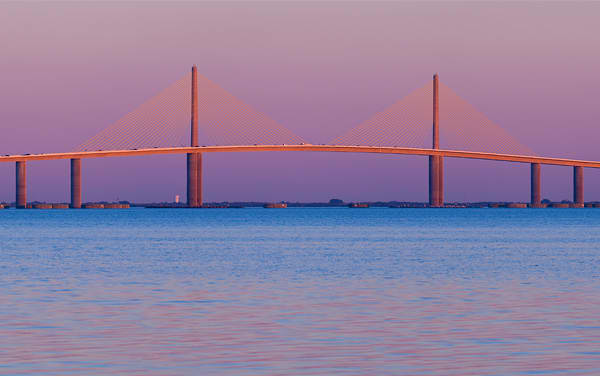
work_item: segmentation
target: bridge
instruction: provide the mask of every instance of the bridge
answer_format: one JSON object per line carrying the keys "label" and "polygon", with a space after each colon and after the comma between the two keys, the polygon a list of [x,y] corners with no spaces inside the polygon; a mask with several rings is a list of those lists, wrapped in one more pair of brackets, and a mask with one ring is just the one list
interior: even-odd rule
{"label": "bridge", "polygon": [[[418,90],[328,144],[310,144],[265,115],[258,112],[203,77],[203,102],[199,101],[199,91],[197,67],[193,66],[192,71],[170,87],[112,125],[98,133],[74,151],[59,153],[8,155],[0,156],[0,162],[16,162],[16,208],[27,208],[27,161],[70,159],[71,172],[71,208],[82,208],[81,159],[166,154],[187,154],[187,206],[202,207],[202,153],[278,151],[337,152],[413,155],[427,156],[429,160],[429,205],[434,208],[444,206],[444,158],[461,158],[526,163],[531,165],[531,207],[541,207],[541,165],[573,166],[573,207],[584,207],[584,168],[600,168],[600,161],[591,161],[537,156],[478,112],[470,109],[468,104],[447,88],[451,103],[462,112],[456,129],[460,140],[473,139],[473,134],[479,135],[479,140],[488,135],[494,145],[516,153],[470,150],[440,149],[440,82],[437,74],[433,76],[433,82]],[[430,93],[430,134],[421,126],[415,128],[414,123],[424,124],[424,97]],[[430,136],[432,147],[390,146],[385,143],[412,143]],[[203,125],[204,133],[221,145],[199,145],[199,124]],[[190,141],[188,146],[181,145],[182,140],[174,141],[173,134],[187,127]],[[408,107],[420,109],[418,117],[406,111]],[[463,135],[465,128],[472,128],[469,136]],[[159,145],[164,142],[178,145]],[[485,141],[477,146],[485,148]],[[235,141],[227,143],[233,135]],[[483,124],[488,127],[474,128]]]}

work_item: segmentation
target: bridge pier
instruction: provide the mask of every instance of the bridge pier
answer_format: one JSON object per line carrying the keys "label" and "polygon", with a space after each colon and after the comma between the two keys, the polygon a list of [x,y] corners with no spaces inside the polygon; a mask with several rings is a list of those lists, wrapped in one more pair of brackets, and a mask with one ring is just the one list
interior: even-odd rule
{"label": "bridge pier", "polygon": [[444,202],[443,193],[443,157],[437,156],[429,156],[429,205],[432,207],[438,207],[443,206]]}
{"label": "bridge pier", "polygon": [[429,206],[436,206],[437,200],[437,189],[438,169],[438,165],[437,161],[436,156],[429,156]]}
{"label": "bridge pier", "polygon": [[[429,156],[429,205],[432,207],[440,207],[444,205],[444,201],[443,168],[443,157],[431,155],[433,156]],[[436,73],[433,77],[433,115],[432,148],[435,149],[439,149],[439,78]]]}
{"label": "bridge pier", "polygon": [[531,207],[541,207],[541,167],[540,163],[531,163],[531,181],[530,185],[531,195]]}
{"label": "bridge pier", "polygon": [[187,156],[187,205],[190,207],[198,207],[198,187],[197,185],[198,181],[197,177],[198,169],[198,159],[196,153],[188,153]]}
{"label": "bridge pier", "polygon": [[584,207],[584,183],[583,166],[573,166],[573,201],[575,207]]}
{"label": "bridge pier", "polygon": [[438,197],[438,206],[444,206],[444,157],[440,156],[438,160],[438,192],[439,190]]}
{"label": "bridge pier", "polygon": [[[187,153],[187,201],[188,207],[202,207],[202,153]],[[198,94],[197,71],[196,65],[192,66],[191,87],[191,110],[190,143],[192,147],[198,147]]]}
{"label": "bridge pier", "polygon": [[27,204],[27,195],[26,172],[26,161],[17,161],[16,164],[16,207],[20,209],[26,208]]}
{"label": "bridge pier", "polygon": [[81,196],[81,159],[71,159],[70,162],[71,191],[71,203],[70,207],[76,209],[81,208],[82,201]]}
{"label": "bridge pier", "polygon": [[198,207],[202,207],[203,203],[203,190],[202,177],[203,161],[203,157],[202,153],[196,153],[197,162],[196,169],[196,195],[197,205]]}

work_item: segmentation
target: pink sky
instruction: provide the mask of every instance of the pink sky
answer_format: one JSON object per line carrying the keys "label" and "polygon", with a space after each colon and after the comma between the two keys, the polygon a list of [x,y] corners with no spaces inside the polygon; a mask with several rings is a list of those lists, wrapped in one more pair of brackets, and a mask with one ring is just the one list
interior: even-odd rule
{"label": "pink sky", "polygon": [[[69,151],[189,71],[191,64],[198,64],[200,73],[315,144],[325,142],[360,123],[426,83],[438,71],[443,82],[538,154],[599,160],[597,121],[600,117],[599,34],[600,3],[451,3],[361,2],[299,3],[291,2],[159,3],[28,2],[0,4],[0,153]],[[347,200],[427,200],[427,161],[420,157],[294,153],[207,155],[205,159],[205,200],[275,200],[308,201],[337,197]],[[171,201],[176,194],[185,194],[185,156],[83,160],[83,201],[125,199],[140,201]],[[446,160],[446,201],[508,200],[529,201],[529,166],[494,162]],[[68,201],[68,161],[33,162],[28,165],[29,200]],[[542,196],[555,200],[571,199],[571,168],[542,167]],[[14,201],[14,163],[0,164],[0,201]],[[600,200],[600,172],[586,168],[586,200]]]}

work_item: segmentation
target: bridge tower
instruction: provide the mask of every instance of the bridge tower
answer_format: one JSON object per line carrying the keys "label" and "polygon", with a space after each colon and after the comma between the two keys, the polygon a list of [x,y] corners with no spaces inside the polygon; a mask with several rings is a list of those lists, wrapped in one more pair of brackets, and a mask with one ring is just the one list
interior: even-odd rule
{"label": "bridge tower", "polygon": [[[443,170],[443,157],[439,156],[429,156],[429,205],[433,207],[440,207],[444,205]],[[433,77],[433,142],[432,149],[439,149],[439,78],[437,73]]]}
{"label": "bridge tower", "polygon": [[[187,153],[187,203],[189,207],[198,207],[202,206],[202,153]],[[191,90],[191,141],[190,145],[193,147],[198,147],[198,90],[197,67],[195,64],[192,68],[192,73],[191,77],[192,81]]]}

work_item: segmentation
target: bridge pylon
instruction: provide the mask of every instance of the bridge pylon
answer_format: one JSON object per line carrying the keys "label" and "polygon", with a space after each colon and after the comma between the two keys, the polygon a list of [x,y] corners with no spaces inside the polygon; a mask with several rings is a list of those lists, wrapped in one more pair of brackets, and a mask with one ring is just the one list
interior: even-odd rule
{"label": "bridge pylon", "polygon": [[[202,157],[201,153],[187,153],[187,203],[189,207],[202,207]],[[195,147],[199,147],[198,136],[198,88],[197,67],[195,64],[192,68],[192,73],[191,77],[192,83],[191,88],[191,119],[190,128],[191,132],[190,137],[191,139],[190,146]]]}
{"label": "bridge pylon", "polygon": [[[443,171],[443,157],[439,156],[429,156],[429,205],[432,207],[440,207],[444,205],[444,194]],[[439,78],[437,72],[433,77],[433,130],[432,149],[439,149]]]}

